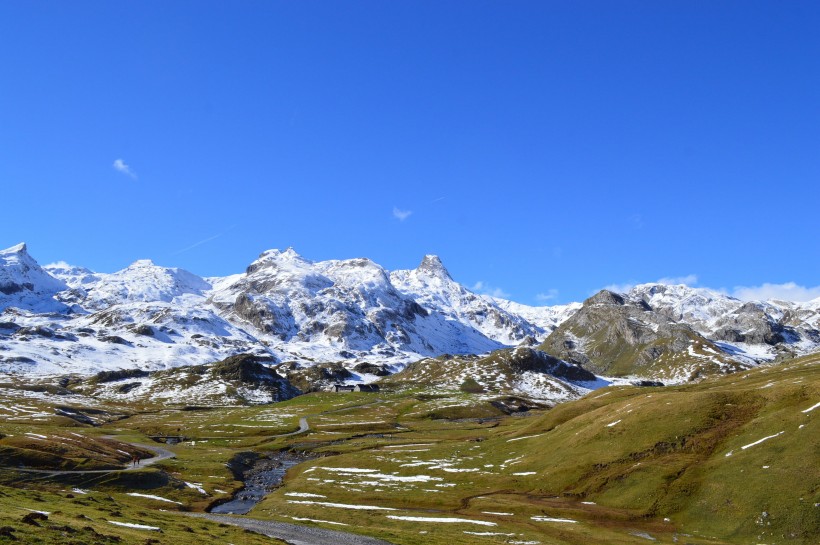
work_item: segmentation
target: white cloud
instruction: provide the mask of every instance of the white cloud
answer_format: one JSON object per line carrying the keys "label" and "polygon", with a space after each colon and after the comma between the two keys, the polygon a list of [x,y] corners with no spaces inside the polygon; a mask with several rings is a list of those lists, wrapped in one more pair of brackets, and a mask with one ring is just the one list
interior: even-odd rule
{"label": "white cloud", "polygon": [[540,302],[547,302],[554,299],[558,297],[559,291],[556,289],[550,289],[545,293],[538,293],[535,297],[536,300]]}
{"label": "white cloud", "polygon": [[657,283],[671,285],[677,285],[681,284],[689,286],[693,286],[697,284],[698,280],[698,276],[694,274],[689,274],[689,275],[678,277],[665,277],[658,280],[657,279]]}
{"label": "white cloud", "polygon": [[486,295],[493,297],[500,298],[508,298],[510,294],[506,292],[502,289],[497,287],[493,287],[489,285],[483,281],[477,281],[471,288],[472,290],[481,294]]}
{"label": "white cloud", "polygon": [[765,283],[759,286],[739,286],[734,288],[731,294],[737,298],[746,301],[756,301],[776,299],[788,301],[803,302],[812,300],[820,297],[820,286],[810,287],[801,286],[793,282],[789,282],[780,284]]}
{"label": "white cloud", "polygon": [[[603,287],[602,289],[617,293],[625,293],[629,291],[637,285],[634,282],[632,283],[610,284]],[[594,291],[591,295],[595,293]]]}
{"label": "white cloud", "polygon": [[119,172],[127,175],[133,179],[137,179],[136,173],[132,170],[130,166],[125,163],[122,159],[116,159],[113,163],[113,168]]}
{"label": "white cloud", "polygon": [[[655,283],[669,285],[676,285],[683,284],[692,287],[696,285],[698,281],[698,276],[695,274],[689,274],[689,275],[677,277],[665,277],[649,283]],[[624,293],[628,292],[636,286],[643,282],[631,281],[623,283],[617,283],[606,285],[603,289],[617,293]]]}
{"label": "white cloud", "polygon": [[402,210],[397,207],[393,207],[393,216],[400,221],[406,220],[413,212],[409,210]]}

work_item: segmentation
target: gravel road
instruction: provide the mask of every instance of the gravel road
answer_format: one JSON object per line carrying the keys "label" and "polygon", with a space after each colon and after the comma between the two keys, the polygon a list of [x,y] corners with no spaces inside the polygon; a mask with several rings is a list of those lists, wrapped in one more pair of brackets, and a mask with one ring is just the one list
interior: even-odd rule
{"label": "gravel road", "polygon": [[350,533],[323,529],[307,526],[272,521],[268,521],[224,515],[202,514],[190,514],[190,516],[205,518],[217,522],[238,526],[257,533],[283,540],[292,545],[394,545],[386,541]]}

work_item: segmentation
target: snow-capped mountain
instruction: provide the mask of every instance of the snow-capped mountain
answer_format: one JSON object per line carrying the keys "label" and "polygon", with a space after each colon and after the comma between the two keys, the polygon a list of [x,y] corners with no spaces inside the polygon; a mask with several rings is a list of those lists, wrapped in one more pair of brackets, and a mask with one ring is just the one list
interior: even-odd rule
{"label": "snow-capped mountain", "polygon": [[505,309],[495,301],[490,298],[473,293],[460,284],[454,281],[438,256],[427,255],[415,270],[401,270],[390,272],[390,280],[397,290],[415,301],[429,311],[444,316],[446,320],[468,324],[489,338],[497,340],[507,345],[517,344],[527,337],[543,338],[549,330]]}
{"label": "snow-capped mountain", "polygon": [[14,307],[25,310],[37,312],[57,312],[66,310],[66,306],[57,301],[52,297],[57,293],[67,289],[67,285],[51,275],[38,264],[28,253],[24,242],[8,249],[0,251],[0,310],[9,307]]}
{"label": "snow-capped mountain", "polygon": [[[698,358],[714,359],[714,367],[724,369],[734,361],[749,365],[784,354],[803,353],[820,348],[820,301],[797,303],[775,301],[746,303],[710,290],[657,284],[639,285],[603,313],[581,303],[549,307],[534,307],[476,294],[454,280],[438,257],[426,255],[417,269],[390,272],[368,259],[310,261],[291,249],[265,251],[241,273],[207,280],[185,270],[160,266],[143,259],[116,273],[100,273],[62,263],[40,267],[22,244],[0,252],[0,372],[53,373],[89,373],[110,369],[138,368],[152,370],[212,362],[243,353],[291,368],[339,362],[357,378],[368,380],[367,364],[396,371],[411,361],[444,355],[482,354],[519,344],[533,346],[548,338],[551,354],[583,364],[583,356],[593,361],[595,353],[570,352],[603,330],[619,338],[630,335],[641,341],[640,351],[659,352],[655,337],[671,340],[688,352],[684,337],[695,340]],[[617,316],[618,327],[607,326],[606,312]],[[673,358],[663,365],[676,365]]]}
{"label": "snow-capped mountain", "polygon": [[502,347],[503,343],[476,330],[468,323],[449,319],[446,315],[427,308],[395,287],[388,272],[368,259],[333,260],[313,263],[289,249],[284,251],[272,250],[264,253],[248,267],[246,274],[229,283],[222,283],[210,294],[209,301],[227,318],[261,333],[273,348],[285,358],[298,359],[300,355],[329,360],[376,357],[381,360],[407,360],[405,355],[484,352]]}
{"label": "snow-capped mountain", "polygon": [[712,290],[681,285],[666,285],[653,283],[636,286],[624,296],[633,301],[643,301],[656,311],[675,321],[686,323],[701,335],[717,343],[729,353],[745,355],[754,360],[773,359],[780,355],[805,353],[820,347],[820,305],[816,300],[803,303],[780,301],[768,301],[746,302]]}
{"label": "snow-capped mountain", "polygon": [[157,369],[215,361],[241,352],[269,358],[273,361],[320,362],[345,361],[352,368],[364,362],[393,365],[395,369],[421,357],[454,354],[486,353],[516,343],[528,336],[543,336],[545,330],[505,310],[495,302],[470,292],[451,279],[436,257],[447,280],[446,293],[451,294],[446,303],[435,302],[440,293],[415,291],[397,279],[412,274],[423,279],[425,263],[416,271],[399,271],[394,275],[368,259],[333,260],[314,262],[299,256],[293,249],[266,251],[241,274],[207,280],[180,269],[162,267],[144,259],[110,275],[61,263],[42,268],[18,246],[3,255],[25,254],[27,277],[22,277],[17,264],[22,258],[9,259],[2,271],[19,285],[31,286],[22,305],[20,297],[1,300],[0,370],[22,372],[94,372],[106,369],[133,368]]}

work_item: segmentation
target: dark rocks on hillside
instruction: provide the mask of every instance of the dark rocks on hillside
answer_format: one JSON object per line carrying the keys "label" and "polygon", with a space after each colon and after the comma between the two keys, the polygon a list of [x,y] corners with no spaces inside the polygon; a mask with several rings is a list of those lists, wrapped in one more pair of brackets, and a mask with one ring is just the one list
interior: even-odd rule
{"label": "dark rocks on hillside", "polygon": [[37,336],[47,338],[53,338],[55,335],[54,331],[44,326],[35,326],[31,327],[22,327],[16,330],[15,336]]}
{"label": "dark rocks on hillside", "polygon": [[35,286],[31,283],[8,283],[0,285],[0,292],[6,295],[10,295],[24,291],[33,291]]}
{"label": "dark rocks on hillside", "polygon": [[155,333],[152,327],[146,324],[141,324],[133,327],[133,332],[138,335],[147,336],[154,336]]}
{"label": "dark rocks on hillside", "polygon": [[27,514],[22,517],[22,522],[30,525],[39,526],[39,521],[44,521],[48,520],[48,516],[43,513],[35,511]]}
{"label": "dark rocks on hillside", "polygon": [[370,374],[378,376],[386,376],[390,374],[390,373],[385,367],[366,362],[357,364],[354,368],[355,371],[361,373]]}
{"label": "dark rocks on hillside", "polygon": [[132,343],[121,337],[114,335],[104,335],[97,338],[101,341],[114,344],[118,344],[128,346],[132,346]]}
{"label": "dark rocks on hillside", "polygon": [[5,356],[7,357],[0,356],[0,361],[8,363],[17,363],[34,364],[37,362],[30,358],[23,356]]}
{"label": "dark rocks on hillside", "polygon": [[530,347],[537,346],[539,343],[535,337],[527,335],[518,345],[518,346],[523,347]]}
{"label": "dark rocks on hillside", "polygon": [[[722,317],[716,324],[718,326],[714,334],[715,339],[730,342],[738,342],[754,344],[762,344],[775,345],[792,341],[800,338],[799,334],[791,327],[772,317],[756,304],[751,302],[745,304],[730,315]],[[784,322],[789,320],[790,316],[786,314],[783,318]]]}
{"label": "dark rocks on hillside", "polygon": [[340,363],[331,363],[311,366],[306,368],[289,369],[286,367],[279,367],[287,373],[288,380],[295,385],[302,391],[322,391],[330,384],[340,383],[353,378],[353,374]]}
{"label": "dark rocks on hillside", "polygon": [[664,383],[660,381],[646,380],[637,380],[631,382],[632,385],[640,387],[663,387]]}
{"label": "dark rocks on hillside", "polygon": [[149,373],[140,369],[124,369],[126,370],[104,371],[98,373],[91,378],[91,382],[100,383],[112,382],[126,379],[137,378],[143,378],[149,376]]}
{"label": "dark rocks on hillside", "polygon": [[287,379],[281,376],[268,366],[263,364],[273,361],[270,357],[258,356],[250,354],[240,354],[209,365],[190,368],[193,372],[207,369],[214,378],[232,382],[238,386],[242,385],[254,389],[270,392],[272,401],[283,401],[303,393]]}
{"label": "dark rocks on hillside", "polygon": [[250,382],[258,380],[272,378],[270,377],[277,374],[268,367],[260,363],[273,361],[269,358],[263,358],[250,354],[239,354],[214,363],[210,365],[210,372],[214,376],[229,380],[233,380],[243,382]]}
{"label": "dark rocks on hillside", "polygon": [[285,307],[276,306],[269,301],[256,301],[252,295],[242,293],[235,300],[232,310],[240,317],[253,325],[261,331],[279,336],[284,341],[299,333],[292,313]]}
{"label": "dark rocks on hillside", "polygon": [[13,322],[0,322],[0,334],[8,334],[13,333],[19,330],[22,327]]}
{"label": "dark rocks on hillside", "polygon": [[512,350],[508,356],[508,362],[512,369],[517,372],[532,371],[548,373],[559,378],[564,378],[571,381],[592,381],[596,380],[595,375],[578,365],[565,362],[550,355],[544,352],[524,347],[520,347]]}
{"label": "dark rocks on hillside", "polygon": [[125,384],[121,385],[116,388],[117,393],[126,394],[137,388],[143,384],[140,382],[130,382]]}

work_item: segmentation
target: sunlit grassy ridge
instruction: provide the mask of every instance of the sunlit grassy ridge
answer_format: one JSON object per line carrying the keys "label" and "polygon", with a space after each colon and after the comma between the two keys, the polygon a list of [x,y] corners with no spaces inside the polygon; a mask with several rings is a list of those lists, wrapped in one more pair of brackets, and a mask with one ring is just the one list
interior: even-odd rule
{"label": "sunlit grassy ridge", "polygon": [[[72,432],[90,439],[112,434],[121,441],[148,442],[148,435],[182,433],[193,440],[170,447],[178,457],[136,472],[36,478],[8,470],[0,472],[0,526],[8,526],[14,535],[34,539],[39,530],[23,523],[21,507],[53,512],[41,525],[73,526],[75,519],[103,534],[118,536],[125,543],[201,543],[204,538],[251,544],[257,542],[236,530],[185,517],[180,511],[200,511],[242,486],[226,463],[241,452],[265,453],[288,447],[320,456],[290,469],[283,486],[260,503],[248,516],[370,534],[400,544],[540,542],[544,544],[646,543],[648,536],[665,543],[816,543],[820,530],[820,445],[817,420],[820,415],[820,356],[811,356],[695,384],[665,388],[609,387],[547,410],[531,410],[528,416],[508,416],[489,403],[486,395],[439,387],[431,392],[422,385],[393,392],[304,395],[279,404],[250,407],[197,408],[168,405],[97,405],[113,414],[132,415],[94,428],[52,414],[56,401],[65,406],[68,400],[4,390],[5,415],[21,409],[43,416],[28,423],[10,418],[2,420],[0,448],[33,433],[50,439]],[[164,528],[163,533],[113,526],[108,519]],[[302,416],[312,425],[308,434],[274,437],[295,430]],[[87,496],[68,497],[74,487],[91,492]],[[56,544],[60,530],[42,531],[52,539]],[[167,501],[128,495],[133,492],[160,497]],[[88,536],[78,534],[77,542],[89,542]],[[92,455],[89,464],[105,461]]]}

